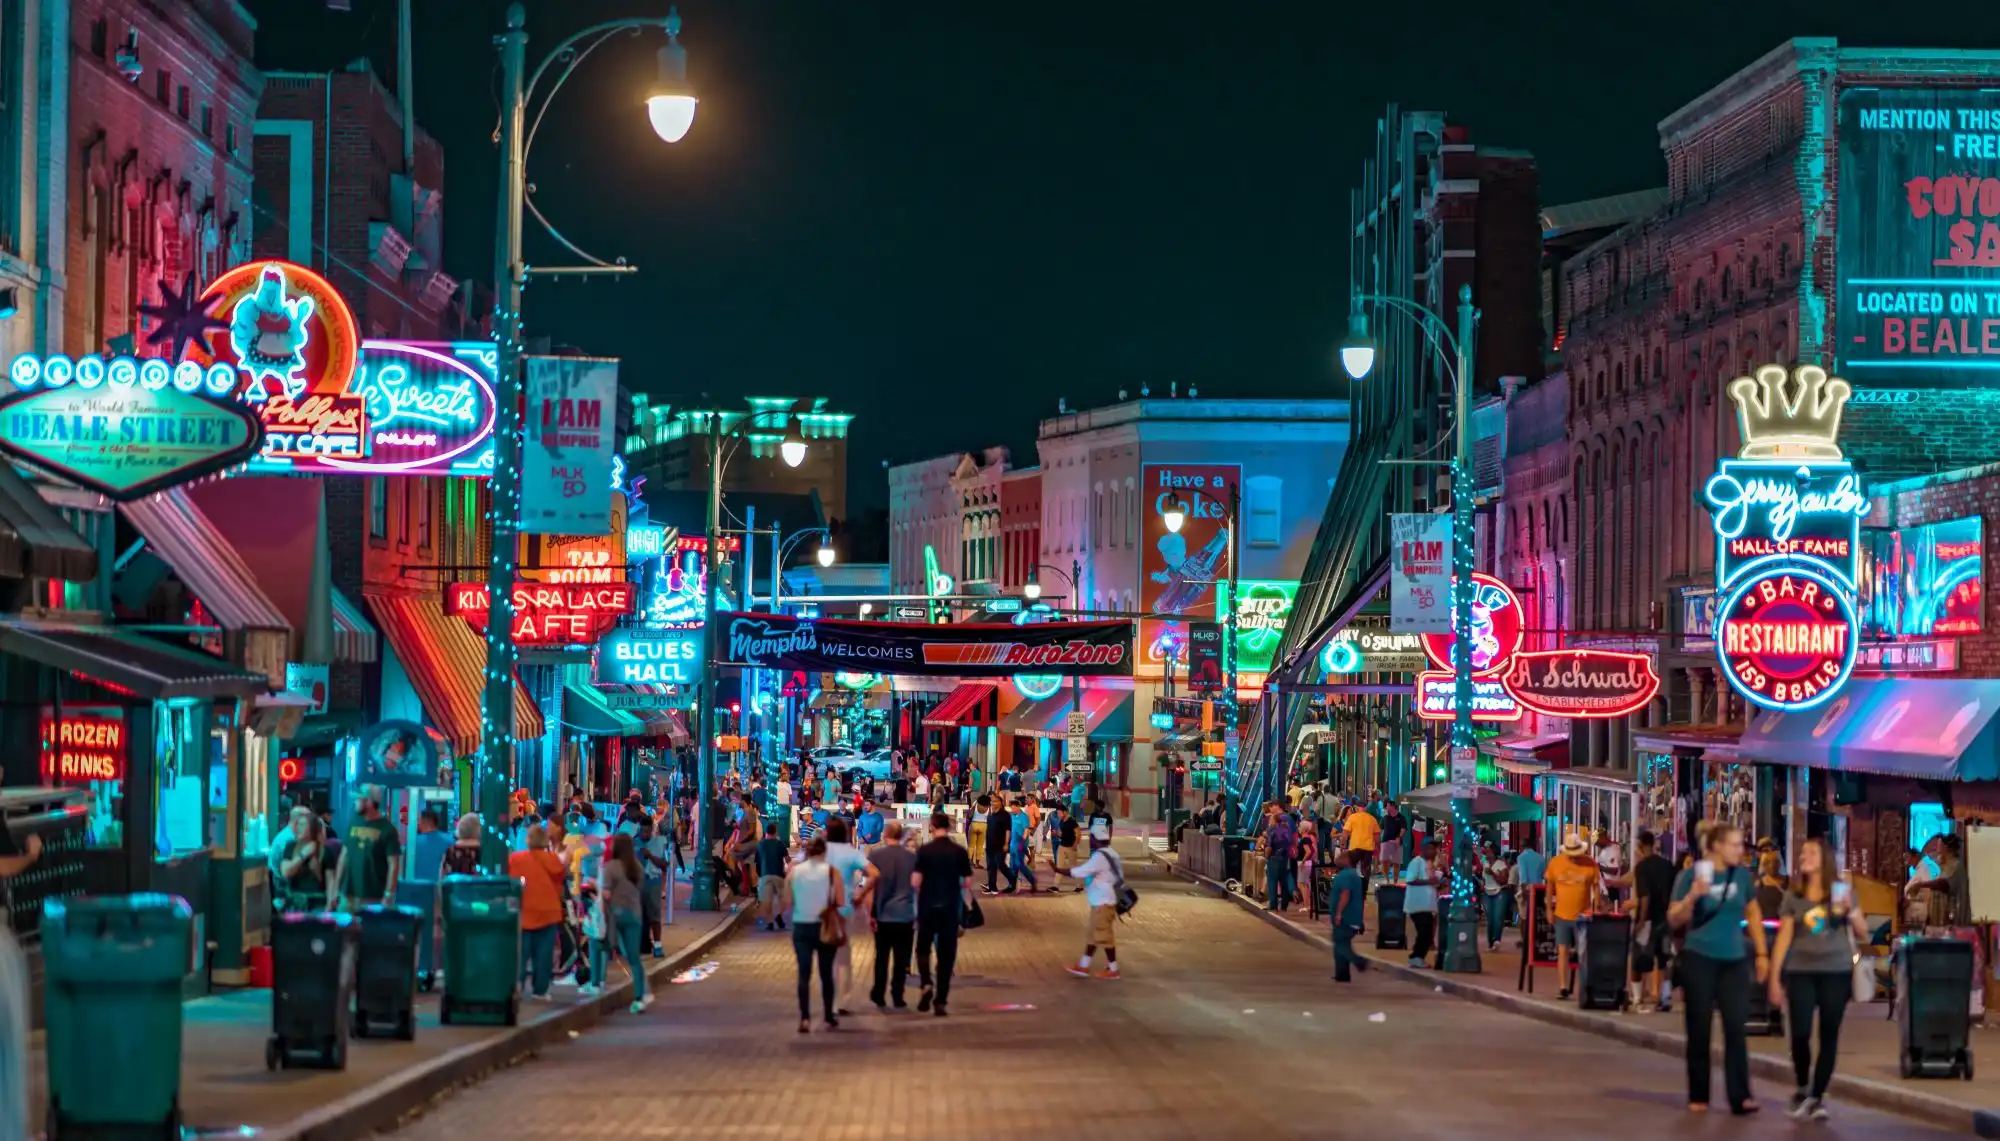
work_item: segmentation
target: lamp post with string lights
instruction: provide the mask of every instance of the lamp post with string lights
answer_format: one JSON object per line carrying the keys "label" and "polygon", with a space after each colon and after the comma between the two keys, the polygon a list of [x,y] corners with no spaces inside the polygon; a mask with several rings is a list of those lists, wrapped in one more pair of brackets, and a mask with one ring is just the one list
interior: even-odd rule
{"label": "lamp post with string lights", "polygon": [[[487,569],[488,605],[477,804],[484,825],[481,864],[495,869],[505,860],[508,792],[515,776],[514,735],[516,648],[513,639],[513,596],[518,560],[522,450],[522,293],[529,277],[622,276],[635,272],[635,267],[590,256],[555,229],[531,201],[526,159],[549,105],[585,57],[615,38],[659,29],[668,39],[658,54],[658,77],[646,100],[649,125],[664,142],[678,142],[691,127],[698,102],[685,77],[686,52],[679,44],[680,18],[675,9],[663,17],[637,17],[599,23],[563,39],[530,73],[526,66],[525,8],[516,2],[506,10],[506,31],[494,39],[502,61],[499,128],[500,178],[494,265],[495,307],[494,312],[496,419],[493,437],[494,463],[489,485],[491,542]],[[584,263],[576,266],[528,266],[523,247],[524,214],[531,214],[556,241]],[[529,105],[542,90],[542,102],[529,122]]]}

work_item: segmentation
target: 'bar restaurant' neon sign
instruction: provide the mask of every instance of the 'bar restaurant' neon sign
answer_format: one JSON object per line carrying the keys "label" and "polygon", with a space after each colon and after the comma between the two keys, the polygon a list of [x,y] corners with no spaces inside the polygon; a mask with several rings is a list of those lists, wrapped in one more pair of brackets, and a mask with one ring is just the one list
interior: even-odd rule
{"label": "'bar restaurant' neon sign", "polygon": [[1835,695],[1852,672],[1858,644],[1858,622],[1853,600],[1858,566],[1859,521],[1869,508],[1858,476],[1836,442],[1843,410],[1853,390],[1847,382],[1806,364],[1789,371],[1773,364],[1732,382],[1727,391],[1737,407],[1744,446],[1738,459],[1724,461],[1705,488],[1717,537],[1717,583],[1722,595],[1716,618],[1716,650],[1730,684],[1754,706],[1785,711],[1811,709]]}

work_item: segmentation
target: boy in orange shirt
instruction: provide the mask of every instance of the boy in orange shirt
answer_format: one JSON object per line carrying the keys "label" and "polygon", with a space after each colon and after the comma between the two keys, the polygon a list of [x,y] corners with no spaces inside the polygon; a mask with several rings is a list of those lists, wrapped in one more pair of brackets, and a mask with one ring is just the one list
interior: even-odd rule
{"label": "boy in orange shirt", "polygon": [[1572,949],[1575,945],[1576,923],[1587,912],[1594,910],[1601,886],[1601,874],[1586,842],[1575,832],[1565,837],[1557,857],[1548,864],[1545,877],[1550,899],[1558,961],[1559,999],[1567,999],[1571,996],[1570,967]]}

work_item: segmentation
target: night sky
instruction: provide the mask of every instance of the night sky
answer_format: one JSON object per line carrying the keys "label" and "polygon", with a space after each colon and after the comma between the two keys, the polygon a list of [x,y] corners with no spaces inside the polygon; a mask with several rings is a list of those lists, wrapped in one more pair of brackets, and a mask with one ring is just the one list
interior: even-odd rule
{"label": "night sky", "polygon": [[[1656,122],[1790,35],[1831,35],[1856,44],[1901,44],[1915,26],[1931,46],[2000,47],[2000,32],[1975,41],[1973,20],[1919,23],[1878,0],[1462,4],[1427,4],[1419,26],[1397,5],[1078,1],[1053,6],[958,0],[689,0],[680,6],[700,112],[689,138],[670,148],[650,134],[641,102],[661,35],[611,44],[588,59],[559,97],[529,163],[543,211],[587,251],[639,265],[640,276],[620,284],[537,284],[527,295],[528,331],[623,359],[626,383],[653,394],[815,394],[854,414],[851,493],[859,508],[885,501],[880,465],[1002,442],[1029,463],[1036,424],[1066,395],[1073,407],[1112,402],[1118,390],[1193,384],[1209,396],[1340,395],[1330,349],[1343,332],[1348,201],[1385,103],[1446,110],[1482,143],[1530,150],[1540,162],[1544,202],[1559,203],[1662,184]],[[491,274],[497,65],[489,37],[504,26],[505,0],[415,0],[417,117],[446,146],[447,269],[463,277]],[[354,0],[352,13],[325,12],[321,0],[247,0],[259,20],[258,62],[267,69],[329,70],[367,52],[393,86],[394,0]],[[664,12],[665,5],[627,0],[535,0],[529,4],[530,66],[563,37],[599,19]],[[530,261],[570,262],[529,220]]]}

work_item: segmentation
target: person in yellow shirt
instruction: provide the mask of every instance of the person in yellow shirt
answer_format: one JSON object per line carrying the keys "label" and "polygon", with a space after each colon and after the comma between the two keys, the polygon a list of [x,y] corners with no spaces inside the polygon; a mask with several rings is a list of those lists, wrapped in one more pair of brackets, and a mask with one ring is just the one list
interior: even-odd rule
{"label": "person in yellow shirt", "polygon": [[1381,824],[1372,814],[1364,809],[1357,808],[1348,814],[1343,824],[1343,833],[1347,850],[1351,856],[1351,864],[1361,876],[1365,885],[1370,875],[1381,832]]}
{"label": "person in yellow shirt", "polygon": [[1586,913],[1595,909],[1601,888],[1601,873],[1584,839],[1575,832],[1565,837],[1556,859],[1550,861],[1545,872],[1545,881],[1548,887],[1558,961],[1559,1000],[1571,997],[1570,962],[1576,934],[1576,924]]}

